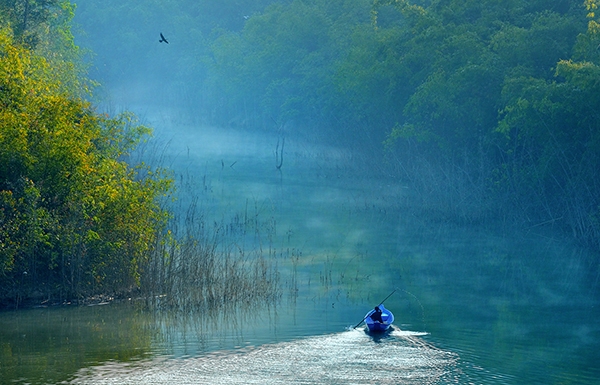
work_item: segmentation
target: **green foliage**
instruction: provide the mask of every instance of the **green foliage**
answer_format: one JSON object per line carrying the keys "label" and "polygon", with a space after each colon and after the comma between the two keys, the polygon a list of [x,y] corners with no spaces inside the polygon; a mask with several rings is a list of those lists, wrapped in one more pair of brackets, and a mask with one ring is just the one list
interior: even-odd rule
{"label": "green foliage", "polygon": [[156,238],[165,225],[166,216],[157,201],[170,187],[170,179],[141,165],[137,168],[130,167],[124,160],[140,140],[149,133],[149,129],[136,125],[132,116],[124,115],[114,118],[96,114],[87,103],[74,96],[77,92],[65,93],[65,85],[59,81],[72,75],[55,73],[67,67],[53,67],[52,62],[29,50],[14,44],[9,29],[2,29],[0,35],[0,205],[0,284],[3,300],[18,300],[31,297],[61,299],[70,299],[100,293],[113,293],[128,290],[138,284],[140,268]]}
{"label": "green foliage", "polygon": [[0,6],[1,14],[0,18],[6,23],[10,24],[14,32],[16,40],[20,43],[32,48],[36,47],[45,34],[48,23],[51,17],[55,7],[65,1],[59,0],[0,0]]}
{"label": "green foliage", "polygon": [[[525,226],[556,222],[585,242],[598,242],[597,142],[596,133],[596,66],[600,64],[600,26],[597,0],[505,0],[374,0],[304,0],[251,2],[234,0],[192,2],[181,0],[165,3],[119,2],[118,27],[114,36],[104,36],[104,26],[115,13],[105,11],[98,5],[88,6],[87,19],[94,23],[92,30],[103,30],[102,50],[110,51],[116,38],[128,41],[120,50],[146,41],[125,18],[132,13],[149,25],[164,23],[172,26],[185,49],[175,58],[165,58],[157,72],[173,84],[184,85],[201,97],[188,104],[209,123],[236,126],[273,126],[273,120],[339,144],[355,145],[372,159],[371,167],[388,167],[383,171],[409,181],[426,212],[482,224],[500,218]],[[150,62],[155,69],[154,51],[143,49],[144,60],[136,60],[134,52],[119,52],[124,62],[115,68]]]}
{"label": "green foliage", "polygon": [[243,119],[263,119],[271,117],[284,120],[305,116],[310,111],[314,111],[323,101],[322,89],[313,85],[328,82],[333,52],[329,35],[332,22],[324,10],[309,2],[294,1],[288,6],[277,4],[268,7],[264,12],[249,19],[240,35],[233,33],[225,33],[213,43],[214,61],[211,66],[215,74],[210,83],[223,85],[226,97],[237,111],[249,111]]}
{"label": "green foliage", "polygon": [[[557,220],[577,238],[597,246],[600,242],[600,230],[597,219],[600,193],[599,184],[600,156],[600,129],[597,112],[600,107],[599,88],[600,69],[594,62],[586,61],[559,60],[556,65],[555,76],[549,79],[526,77],[519,77],[508,80],[505,84],[503,92],[504,105],[498,127],[498,132],[503,134],[504,179],[510,180],[514,201],[528,212],[542,212],[552,220]],[[598,54],[590,50],[588,46],[597,40],[595,24],[591,19],[586,34],[580,35],[575,46],[575,57],[597,60]],[[527,203],[533,207],[524,207],[519,197],[526,194],[531,197]],[[590,12],[587,18],[594,18],[594,13]],[[589,1],[587,10],[593,10]]]}

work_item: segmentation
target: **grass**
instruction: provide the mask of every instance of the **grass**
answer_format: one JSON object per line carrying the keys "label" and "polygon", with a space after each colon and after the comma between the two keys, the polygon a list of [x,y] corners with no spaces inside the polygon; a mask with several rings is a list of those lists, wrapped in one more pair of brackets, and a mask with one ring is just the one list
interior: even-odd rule
{"label": "grass", "polygon": [[241,215],[235,215],[229,221],[223,220],[219,222],[207,220],[198,209],[196,200],[192,200],[183,220],[175,215],[171,232],[165,235],[148,262],[142,286],[150,305],[179,309],[190,309],[195,308],[212,309],[231,304],[253,304],[259,302],[275,302],[281,296],[277,264],[272,257],[273,251],[272,246],[263,251],[261,244],[260,222]]}

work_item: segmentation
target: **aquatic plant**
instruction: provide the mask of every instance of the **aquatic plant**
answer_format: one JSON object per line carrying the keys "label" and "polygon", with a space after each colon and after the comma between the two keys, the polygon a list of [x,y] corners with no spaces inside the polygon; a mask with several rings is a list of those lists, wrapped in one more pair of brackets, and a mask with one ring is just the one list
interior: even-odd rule
{"label": "aquatic plant", "polygon": [[[273,217],[264,221],[259,220],[258,208],[255,204],[255,212],[249,215],[248,211],[225,216],[220,220],[209,219],[203,205],[202,197],[188,189],[193,186],[188,177],[181,176],[179,179],[183,185],[182,198],[177,202],[164,204],[171,205],[170,210],[173,214],[169,229],[156,244],[145,268],[141,288],[143,294],[151,306],[188,310],[196,308],[213,309],[235,304],[277,301],[281,295],[279,285],[279,274],[274,256],[276,252],[272,245]],[[266,233],[268,247],[264,250],[262,236]],[[202,184],[206,184],[205,177]]]}

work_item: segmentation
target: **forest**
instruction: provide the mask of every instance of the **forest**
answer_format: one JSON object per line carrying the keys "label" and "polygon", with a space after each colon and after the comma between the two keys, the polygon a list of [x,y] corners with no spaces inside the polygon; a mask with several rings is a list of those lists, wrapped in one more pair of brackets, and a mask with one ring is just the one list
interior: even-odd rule
{"label": "forest", "polygon": [[[145,262],[153,255],[164,255],[170,215],[159,202],[173,190],[168,171],[127,162],[129,153],[151,133],[130,114],[107,116],[92,107],[101,85],[133,85],[158,76],[170,86],[151,98],[191,112],[201,123],[252,130],[286,130],[350,148],[360,153],[364,169],[404,181],[411,189],[410,209],[427,218],[479,226],[505,226],[519,229],[546,226],[597,250],[600,244],[600,17],[596,0],[487,0],[473,1],[441,0],[201,0],[79,1],[80,9],[65,0],[0,0],[0,72],[0,287],[3,299],[12,303],[28,297],[79,298],[104,293],[109,288],[124,292],[141,285]],[[157,45],[159,25],[176,53],[158,62],[153,51],[129,48],[144,47],[150,35]],[[95,63],[94,53],[112,60]],[[94,52],[78,48],[76,41]]]}
{"label": "forest", "polygon": [[[96,4],[85,4],[78,20],[92,34],[106,36],[89,42],[95,52],[114,52],[113,39],[126,39],[120,47],[140,46],[149,35],[157,36],[154,26],[168,29],[178,53],[159,62],[136,52],[117,51],[115,56],[137,70],[128,72],[113,63],[101,63],[105,83],[131,83],[132,77],[148,75],[165,78],[172,87],[151,97],[173,100],[204,123],[246,129],[283,129],[361,150],[365,168],[406,181],[414,195],[410,208],[433,218],[477,225],[506,226],[523,229],[546,225],[597,249],[600,245],[598,90],[599,30],[598,2],[591,0],[521,1],[379,0],[179,1]],[[116,18],[118,29],[111,32],[101,28],[108,17]]]}
{"label": "forest", "polygon": [[74,8],[67,2],[54,0],[39,2],[1,2],[2,28],[0,32],[0,231],[0,301],[3,305],[17,306],[32,299],[39,303],[76,300],[100,294],[120,292],[139,284],[141,269],[166,222],[168,214],[160,206],[158,198],[170,191],[171,180],[159,170],[152,170],[142,165],[131,165],[126,162],[127,155],[151,130],[136,124],[134,117],[128,114],[112,117],[97,113],[84,98],[91,84],[84,76],[70,29]]}

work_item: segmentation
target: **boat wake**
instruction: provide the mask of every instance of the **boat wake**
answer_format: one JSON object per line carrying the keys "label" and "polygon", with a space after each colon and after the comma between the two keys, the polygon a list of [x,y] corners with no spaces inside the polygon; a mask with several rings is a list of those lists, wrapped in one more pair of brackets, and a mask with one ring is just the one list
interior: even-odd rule
{"label": "boat wake", "polygon": [[375,339],[361,330],[350,330],[340,333],[313,337],[233,351],[220,351],[193,358],[177,359],[165,357],[131,363],[112,362],[81,370],[70,384],[200,384],[217,382],[221,384],[363,384],[367,383],[388,384],[421,384],[456,383],[460,372],[457,365],[458,358],[456,354],[435,348],[421,338],[425,333],[420,333],[392,330],[380,339]]}

